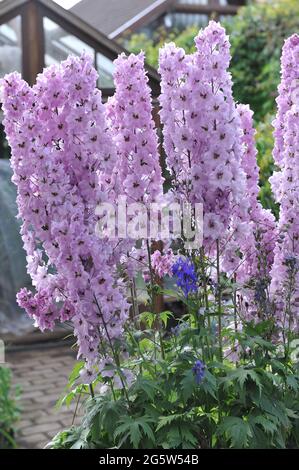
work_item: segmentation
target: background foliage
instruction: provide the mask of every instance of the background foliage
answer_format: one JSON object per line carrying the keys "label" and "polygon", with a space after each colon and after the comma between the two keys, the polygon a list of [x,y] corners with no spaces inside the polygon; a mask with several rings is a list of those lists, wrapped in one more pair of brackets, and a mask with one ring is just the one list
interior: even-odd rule
{"label": "background foliage", "polygon": [[19,390],[12,390],[11,381],[11,372],[9,368],[5,367],[0,367],[0,449],[5,449],[17,446],[16,445],[14,439],[14,428],[15,424],[19,417],[20,412],[17,404],[17,400],[19,396]]}
{"label": "background foliage", "polygon": [[[273,146],[272,127],[272,117],[275,113],[275,100],[280,74],[280,56],[284,39],[299,31],[299,0],[268,0],[267,2],[257,4],[253,3],[240,9],[238,14],[228,21],[222,22],[230,36],[232,59],[230,68],[234,84],[234,97],[236,101],[249,105],[253,111],[258,133],[257,132],[258,159],[261,170],[260,184],[262,188],[260,198],[265,208],[269,208],[277,215],[278,209],[273,200],[268,179],[273,170],[273,162],[271,154]],[[150,40],[145,34],[134,34],[123,39],[124,46],[135,53],[142,49],[146,52],[147,60],[150,64],[156,67],[158,63],[158,51],[164,42],[174,40],[179,47],[183,47],[187,53],[194,52],[194,37],[198,31],[198,26],[193,26],[180,33],[164,31],[160,28]]]}

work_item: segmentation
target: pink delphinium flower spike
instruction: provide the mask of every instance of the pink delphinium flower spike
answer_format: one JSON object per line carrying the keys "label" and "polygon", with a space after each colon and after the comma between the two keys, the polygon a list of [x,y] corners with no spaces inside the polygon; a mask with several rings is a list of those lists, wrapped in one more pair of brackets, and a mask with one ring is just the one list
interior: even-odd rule
{"label": "pink delphinium flower spike", "polygon": [[[14,181],[17,185],[19,214],[23,221],[22,235],[28,258],[28,269],[36,289],[37,294],[22,290],[18,296],[19,304],[26,309],[41,329],[53,327],[56,320],[70,320],[74,327],[74,333],[78,339],[79,355],[85,359],[87,370],[91,370],[92,366],[99,363],[101,341],[112,341],[121,335],[128,308],[123,287],[116,278],[112,246],[110,242],[96,237],[95,228],[97,220],[95,213],[97,204],[107,199],[107,195],[100,189],[101,178],[110,173],[115,165],[116,156],[105,118],[100,92],[96,88],[97,74],[92,65],[92,59],[85,55],[79,58],[71,57],[59,66],[52,66],[38,76],[36,84],[31,90],[19,76],[11,75],[3,79],[5,128],[12,150],[12,164],[14,172]],[[25,95],[21,107],[19,101]]]}
{"label": "pink delphinium flower spike", "polygon": [[270,180],[277,201],[280,205],[280,214],[278,228],[279,238],[274,251],[274,261],[272,271],[271,293],[276,306],[276,315],[281,327],[285,330],[289,329],[298,331],[299,323],[299,221],[298,213],[299,201],[299,66],[299,36],[295,34],[286,41],[283,50],[281,69],[282,80],[279,88],[277,125],[279,129],[283,130],[282,134],[275,132],[276,141],[274,156],[277,160],[277,152],[281,152],[277,161],[281,169]]}

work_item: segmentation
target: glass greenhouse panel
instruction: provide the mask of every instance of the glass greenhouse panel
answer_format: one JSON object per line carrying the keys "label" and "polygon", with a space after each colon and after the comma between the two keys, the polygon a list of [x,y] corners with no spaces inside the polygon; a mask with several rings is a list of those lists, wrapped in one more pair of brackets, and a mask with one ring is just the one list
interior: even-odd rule
{"label": "glass greenhouse panel", "polygon": [[207,25],[209,20],[208,15],[204,14],[197,13],[193,14],[194,13],[187,13],[176,12],[165,15],[164,19],[164,23],[167,28],[176,28],[178,31],[183,30],[187,27],[192,26],[198,26],[199,28]]}
{"label": "glass greenhouse panel", "polygon": [[0,25],[0,76],[3,77],[7,73],[15,71],[22,72],[22,39],[21,20],[21,16],[17,16],[6,23]]}
{"label": "glass greenhouse panel", "polygon": [[108,58],[104,55],[100,53],[96,53],[96,62],[97,68],[96,66],[99,76],[99,82],[98,84],[100,88],[112,88],[114,87],[113,76],[114,66],[113,61]]}
{"label": "glass greenhouse panel", "polygon": [[48,66],[52,64],[57,64],[66,59],[69,54],[80,55],[85,52],[95,58],[95,53],[94,49],[77,37],[71,34],[62,28],[56,23],[45,16],[43,20],[44,25],[45,43],[45,66]]}

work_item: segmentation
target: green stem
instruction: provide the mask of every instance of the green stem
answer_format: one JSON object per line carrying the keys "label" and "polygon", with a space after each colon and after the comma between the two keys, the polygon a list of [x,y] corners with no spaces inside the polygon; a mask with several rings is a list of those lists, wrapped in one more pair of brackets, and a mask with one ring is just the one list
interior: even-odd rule
{"label": "green stem", "polygon": [[124,394],[126,398],[128,405],[130,408],[130,403],[128,394],[125,383],[122,376],[122,372],[120,368],[120,363],[119,358],[115,351],[111,338],[108,331],[106,323],[97,300],[95,296],[94,297],[95,301],[98,308],[107,337],[112,353],[118,372],[123,389]]}
{"label": "green stem", "polygon": [[220,257],[219,240],[217,240],[217,288],[218,286],[217,292],[217,296],[218,312],[217,310],[218,316],[218,331],[219,353],[219,357],[221,363],[223,360],[223,353],[222,332],[222,321],[221,317],[222,311],[222,302],[221,287],[220,266]]}
{"label": "green stem", "polygon": [[78,397],[75,409],[72,420],[72,424],[71,424],[73,427],[73,423],[74,424],[77,413],[77,411],[78,409],[81,396],[81,391],[78,396]]}
{"label": "green stem", "polygon": [[[153,313],[156,313],[155,304],[155,298],[153,290],[154,290],[154,275],[151,262],[151,252],[149,242],[147,239],[146,244],[147,242],[147,249],[149,265],[150,275],[151,282],[150,280],[151,287],[150,292],[151,290],[151,299],[152,309]],[[158,333],[159,337],[159,341],[160,345],[161,353],[163,360],[165,359],[165,354],[162,335],[161,330],[161,323],[159,319],[156,323]]]}
{"label": "green stem", "polygon": [[95,394],[94,393],[93,385],[91,384],[89,384],[89,388],[91,397],[94,398]]}
{"label": "green stem", "polygon": [[[205,248],[201,247],[200,252],[201,270],[201,274],[203,285],[204,297],[204,301],[205,309],[208,315],[207,316],[208,329],[209,335],[211,332],[211,325],[209,313],[209,303],[208,298],[207,283],[207,279],[204,262],[204,249]],[[207,337],[206,339],[209,359],[212,359],[212,355],[210,345],[209,338]]]}
{"label": "green stem", "polygon": [[112,379],[110,379],[110,385],[114,401],[116,402],[116,397],[113,385]]}

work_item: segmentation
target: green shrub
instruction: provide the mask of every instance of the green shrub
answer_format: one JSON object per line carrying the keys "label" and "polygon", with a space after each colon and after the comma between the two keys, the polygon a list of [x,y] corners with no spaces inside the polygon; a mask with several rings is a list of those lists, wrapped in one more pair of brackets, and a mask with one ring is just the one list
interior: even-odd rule
{"label": "green shrub", "polygon": [[[58,434],[49,445],[50,448],[126,448],[184,449],[207,448],[274,448],[299,447],[299,374],[298,367],[283,358],[280,349],[261,336],[263,328],[267,328],[266,324],[256,327],[250,325],[241,333],[227,333],[233,343],[236,339],[244,352],[242,361],[235,365],[227,359],[222,363],[214,359],[207,365],[202,383],[197,384],[192,369],[198,357],[202,357],[202,343],[213,341],[205,329],[185,325],[178,334],[164,339],[164,354],[159,350],[154,361],[154,341],[159,340],[148,333],[150,329],[147,322],[147,330],[133,332],[127,340],[131,355],[135,351],[136,355],[125,364],[133,370],[140,365],[136,379],[129,388],[126,397],[119,389],[97,394],[86,401],[86,412],[81,425],[72,427]],[[64,401],[68,402],[79,393],[84,396],[88,391],[88,386],[82,386],[66,396]],[[102,379],[108,386],[109,378]]]}
{"label": "green shrub", "polygon": [[[260,166],[260,183],[261,187],[260,198],[264,207],[271,209],[276,216],[278,215],[278,207],[274,202],[270,187],[269,178],[273,171],[273,162],[272,155],[273,142],[271,120],[271,115],[275,115],[276,105],[275,101],[279,79],[281,49],[285,38],[299,31],[299,0],[268,0],[266,3],[251,4],[241,8],[236,16],[223,23],[230,37],[232,58],[230,70],[232,74],[234,85],[233,90],[235,100],[241,103],[249,104],[254,113],[257,130],[258,161]],[[194,51],[194,37],[197,33],[198,28],[193,26],[180,33],[173,32],[169,33],[161,29],[150,38],[143,34],[135,34],[123,40],[124,45],[132,52],[137,53],[143,49],[146,53],[148,62],[156,68],[158,64],[158,55],[159,49],[165,41],[175,41],[178,46],[182,47],[189,53]]]}
{"label": "green shrub", "polygon": [[122,38],[120,42],[132,53],[139,53],[142,49],[146,54],[146,62],[156,68],[158,67],[158,63],[159,49],[167,42],[175,41],[177,46],[185,49],[187,53],[194,52],[195,48],[194,43],[194,38],[198,32],[198,28],[194,25],[179,33],[175,31],[168,32],[162,28],[150,38],[145,34],[133,34],[125,38]]}
{"label": "green shrub", "polygon": [[273,113],[275,106],[275,101],[277,86],[279,82],[279,76],[281,49],[285,38],[299,31],[299,0],[268,0],[267,2],[249,5],[240,9],[237,15],[225,25],[230,36],[232,57],[231,68],[234,84],[234,96],[240,103],[249,104],[255,115],[255,119],[259,121],[265,118],[268,113]]}
{"label": "green shrub", "polygon": [[15,430],[14,426],[18,419],[20,411],[17,402],[19,395],[19,390],[12,390],[11,383],[11,372],[9,368],[5,367],[0,367],[0,449],[5,449],[13,447],[17,447],[14,438]]}
{"label": "green shrub", "polygon": [[276,204],[273,197],[269,179],[273,172],[274,168],[274,163],[272,153],[274,143],[272,122],[275,116],[270,114],[265,117],[264,120],[256,124],[256,129],[257,131],[256,138],[258,153],[257,158],[260,169],[260,188],[261,186],[259,197],[263,206],[268,209],[270,209],[278,218],[279,209],[278,204]]}
{"label": "green shrub", "polygon": [[[281,50],[284,40],[292,34],[299,31],[299,0],[268,0],[267,2],[251,4],[241,8],[236,16],[222,23],[230,36],[232,59],[231,68],[234,84],[234,96],[237,101],[249,105],[254,112],[256,121],[263,120],[268,113],[273,113],[279,76]],[[179,47],[183,47],[188,53],[194,51],[194,37],[200,29],[196,26],[192,26],[180,33],[175,31],[169,32],[161,28],[150,38],[143,34],[133,34],[120,39],[124,46],[132,52],[137,53],[141,50],[145,50],[148,63],[157,68],[159,48],[166,42],[174,40]]]}

